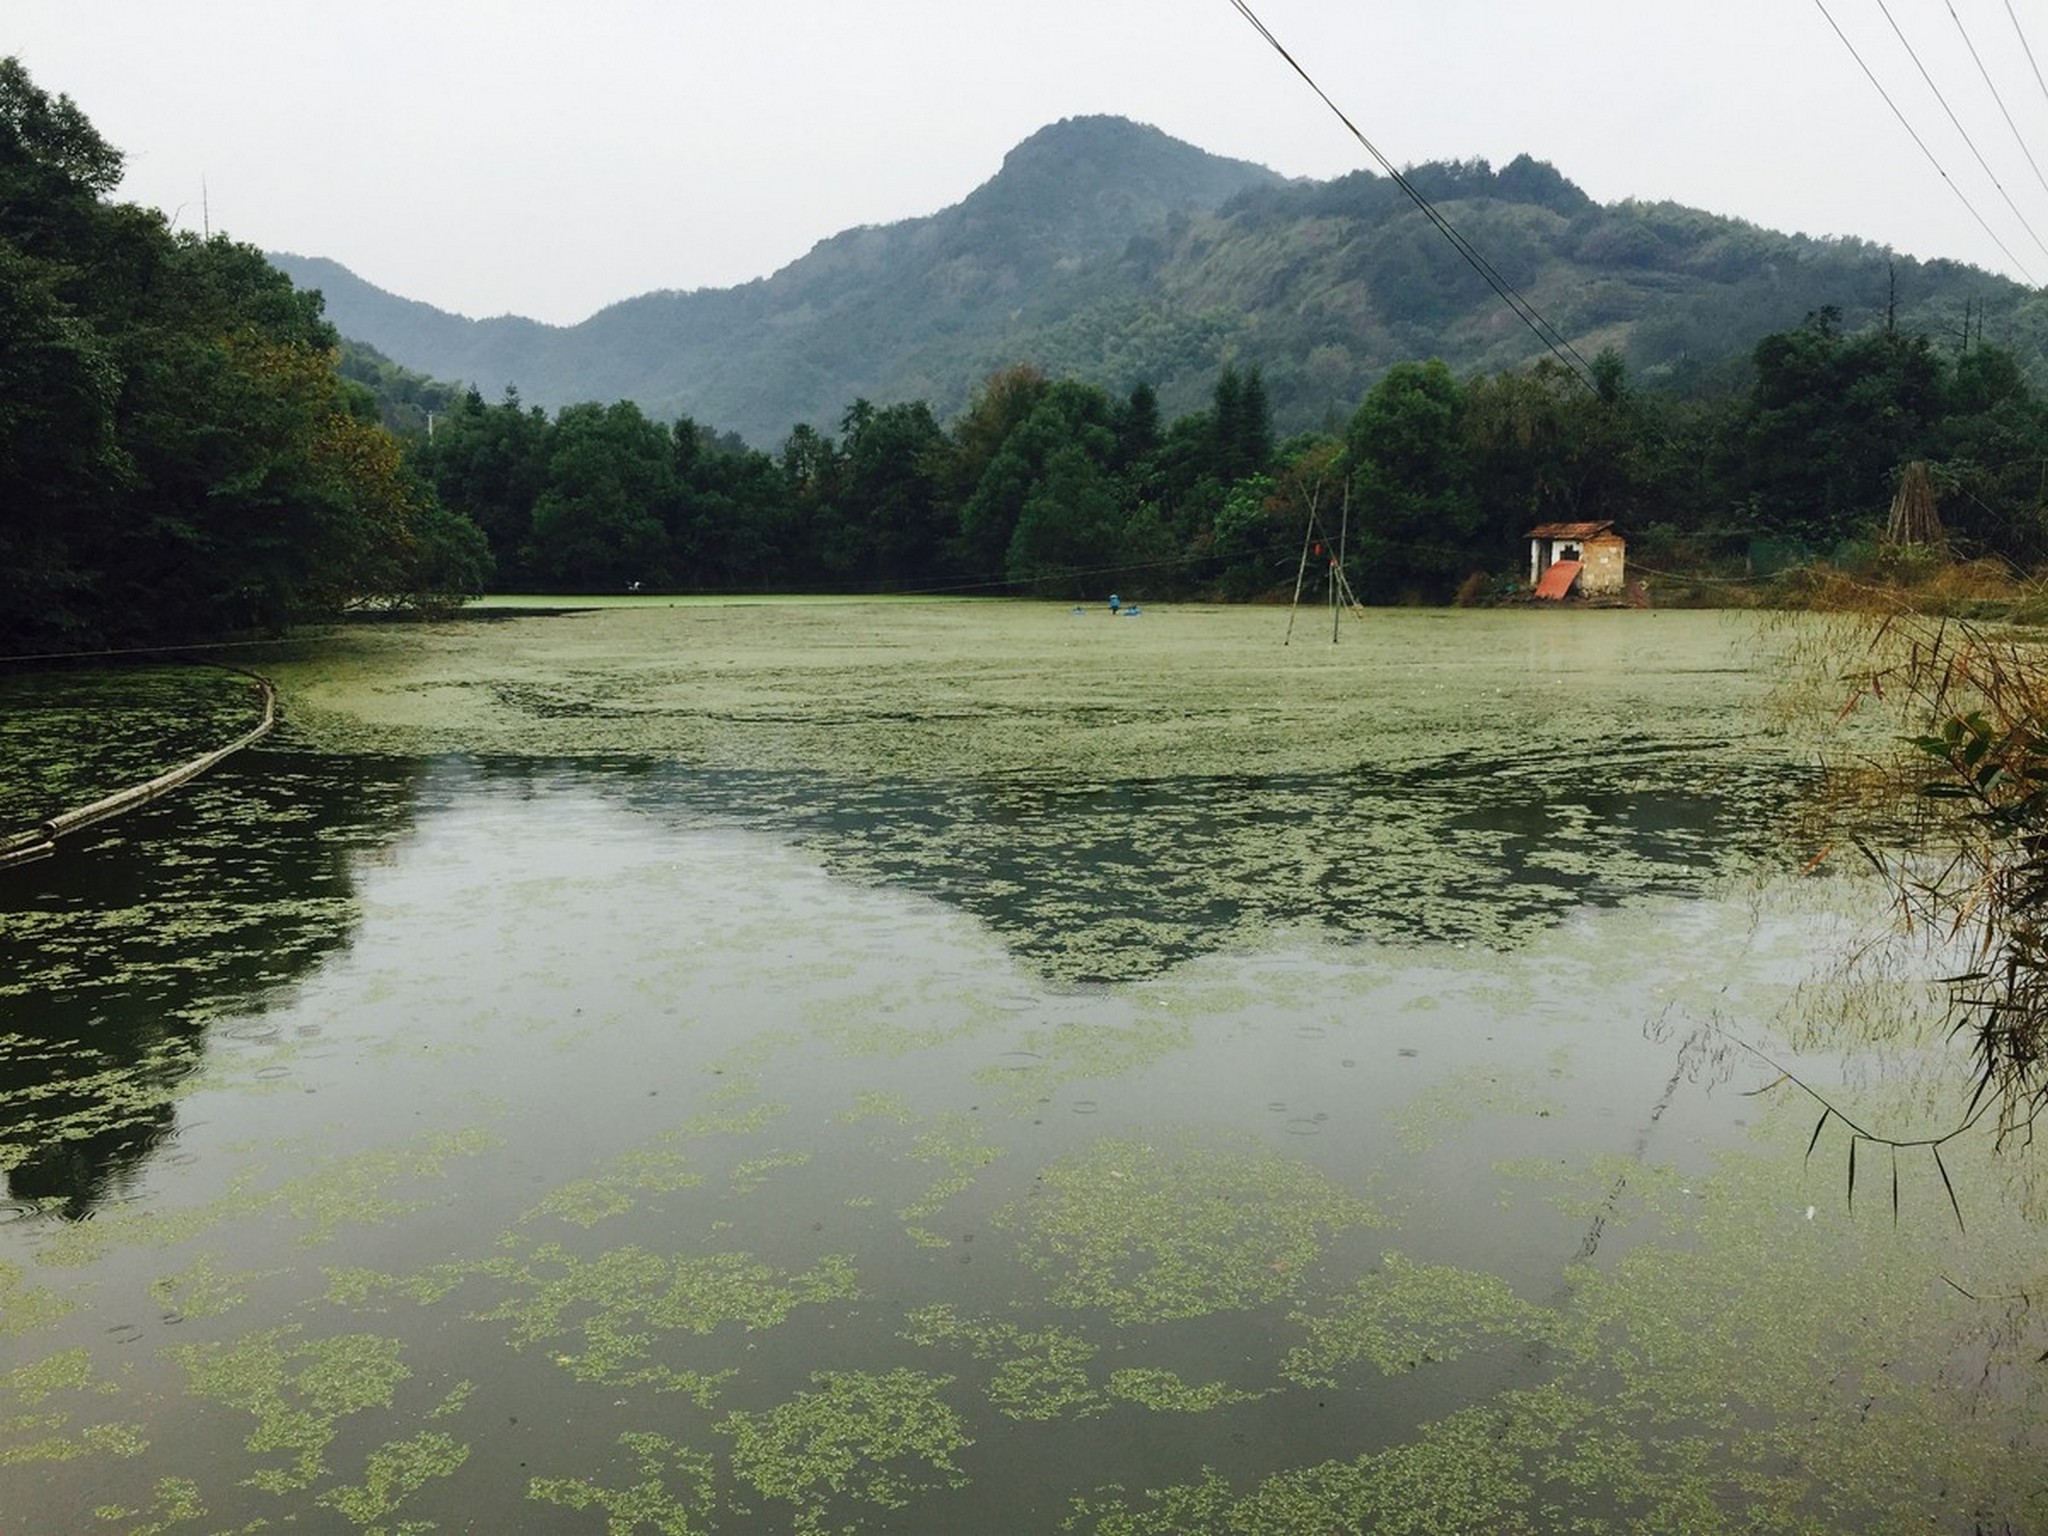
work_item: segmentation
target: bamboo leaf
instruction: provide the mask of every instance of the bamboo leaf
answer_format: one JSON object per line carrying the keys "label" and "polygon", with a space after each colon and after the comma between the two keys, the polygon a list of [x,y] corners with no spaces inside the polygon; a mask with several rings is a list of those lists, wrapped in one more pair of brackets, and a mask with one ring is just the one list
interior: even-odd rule
{"label": "bamboo leaf", "polygon": [[1952,1208],[1957,1218],[1960,1230],[1964,1230],[1964,1220],[1956,1194],[1942,1158],[1939,1144],[1931,1148],[1937,1168],[1941,1176],[1945,1188],[1951,1201]]}
{"label": "bamboo leaf", "polygon": [[1849,1210],[1853,1212],[1853,1205],[1856,1174],[1856,1154],[1859,1137],[1852,1134],[1848,1157],[1847,1202]]}
{"label": "bamboo leaf", "polygon": [[1806,1151],[1805,1161],[1810,1161],[1811,1154],[1817,1144],[1821,1134],[1833,1112],[1831,1108],[1825,1108],[1815,1128]]}
{"label": "bamboo leaf", "polygon": [[1898,1150],[1895,1144],[1891,1149],[1891,1185],[1892,1213],[1894,1225],[1898,1224],[1899,1214]]}

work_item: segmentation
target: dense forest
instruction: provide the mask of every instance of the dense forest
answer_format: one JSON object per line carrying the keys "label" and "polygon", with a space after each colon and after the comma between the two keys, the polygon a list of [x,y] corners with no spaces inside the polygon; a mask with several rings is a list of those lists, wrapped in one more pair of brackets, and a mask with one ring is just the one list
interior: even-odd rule
{"label": "dense forest", "polygon": [[831,434],[800,424],[773,457],[685,419],[666,428],[629,403],[573,405],[555,414],[469,392],[414,447],[411,461],[447,504],[485,530],[502,588],[551,590],[1009,590],[1072,598],[1109,591],[1246,598],[1288,588],[1313,511],[1326,537],[1348,526],[1357,594],[1369,601],[1445,601],[1478,574],[1509,590],[1530,525],[1549,521],[1619,521],[1649,569],[1749,571],[1759,562],[1836,557],[1878,536],[1905,463],[1930,463],[1952,548],[2030,566],[2047,558],[2048,411],[2007,351],[1979,343],[1957,350],[1882,328],[1848,334],[1826,309],[1761,344],[1711,391],[1635,390],[1615,354],[1459,379],[1440,361],[1400,363],[1368,391],[1341,431],[1276,438],[1261,372],[1224,369],[1207,408],[1166,422],[1148,385],[1122,395],[1015,366],[988,377],[959,418],[943,425],[925,403],[851,404]]}
{"label": "dense forest", "polygon": [[172,233],[159,212],[110,201],[123,161],[73,104],[37,89],[17,59],[0,59],[0,593],[0,638],[17,653],[278,626],[358,600],[412,601],[476,588],[487,565],[483,542],[469,522],[446,511],[404,465],[402,445],[378,424],[372,392],[338,377],[335,334],[312,301],[248,245]]}
{"label": "dense forest", "polygon": [[338,337],[310,296],[245,245],[172,233],[159,213],[110,201],[121,160],[68,100],[47,96],[13,60],[0,65],[0,579],[7,583],[0,647],[28,653],[268,630],[355,607],[438,606],[473,591],[914,591],[1251,598],[1290,588],[1312,516],[1349,538],[1355,590],[1366,601],[1434,601],[1512,587],[1527,527],[1544,521],[1616,520],[1632,535],[1637,569],[1743,571],[1762,559],[1830,558],[1876,537],[1904,464],[1929,464],[1953,548],[2029,566],[2048,560],[2048,412],[2013,353],[1964,333],[1937,341],[1886,321],[1853,329],[1825,306],[1738,356],[1644,386],[1615,350],[1460,376],[1439,359],[1394,364],[1325,430],[1278,435],[1266,370],[1256,361],[1218,369],[1199,408],[1168,416],[1149,383],[1119,391],[1015,364],[990,371],[949,421],[924,400],[851,401],[834,422],[794,425],[772,455],[690,417],[664,423],[627,401],[543,408],[425,379]]}

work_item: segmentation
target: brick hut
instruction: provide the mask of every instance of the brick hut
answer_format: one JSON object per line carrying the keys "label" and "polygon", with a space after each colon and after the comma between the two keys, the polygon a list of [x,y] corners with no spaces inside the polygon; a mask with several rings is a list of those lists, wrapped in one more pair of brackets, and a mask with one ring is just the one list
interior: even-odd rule
{"label": "brick hut", "polygon": [[1530,579],[1537,598],[1560,600],[1574,592],[1583,597],[1617,596],[1625,592],[1625,539],[1615,531],[1612,521],[1545,524],[1530,530]]}

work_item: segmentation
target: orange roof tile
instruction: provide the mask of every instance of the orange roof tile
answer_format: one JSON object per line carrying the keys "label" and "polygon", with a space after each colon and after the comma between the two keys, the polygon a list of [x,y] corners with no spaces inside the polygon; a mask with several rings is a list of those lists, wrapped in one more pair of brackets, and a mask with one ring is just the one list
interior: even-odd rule
{"label": "orange roof tile", "polygon": [[1561,600],[1566,597],[1582,568],[1582,563],[1574,560],[1558,560],[1544,571],[1535,589],[1534,595],[1539,599]]}

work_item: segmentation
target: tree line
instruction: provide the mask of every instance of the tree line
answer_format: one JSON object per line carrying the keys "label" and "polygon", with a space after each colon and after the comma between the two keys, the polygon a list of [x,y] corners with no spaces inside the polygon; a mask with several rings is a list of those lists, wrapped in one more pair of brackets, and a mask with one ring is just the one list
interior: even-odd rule
{"label": "tree line", "polygon": [[950,423],[922,402],[852,402],[829,428],[798,424],[773,454],[696,421],[656,422],[630,401],[543,410],[429,382],[338,339],[319,308],[247,245],[172,231],[161,214],[110,200],[122,161],[67,99],[43,94],[11,58],[0,65],[0,649],[32,653],[275,629],[357,605],[438,607],[477,591],[898,591],[1257,598],[1293,583],[1308,538],[1344,530],[1354,590],[1366,601],[1441,601],[1477,583],[1512,584],[1527,528],[1548,521],[1616,521],[1633,537],[1637,564],[1683,570],[1837,554],[1879,528],[1902,465],[1931,463],[1955,547],[2031,566],[2048,560],[2048,411],[2011,353],[1978,343],[1947,349],[1888,325],[1849,334],[1831,309],[1678,387],[1637,388],[1615,354],[1460,379],[1437,360],[1395,365],[1330,429],[1278,440],[1260,368],[1222,365],[1204,408],[1166,421],[1149,383],[1120,392],[1017,364],[991,373]]}
{"label": "tree line", "polygon": [[1165,423],[1146,383],[1120,394],[1018,365],[991,374],[956,421],[942,425],[926,404],[853,402],[831,433],[799,424],[774,456],[687,419],[665,427],[627,403],[570,406],[556,415],[468,392],[412,449],[412,463],[446,505],[484,530],[500,588],[553,591],[650,590],[1007,591],[1068,598],[1111,590],[1243,600],[1288,587],[1306,536],[1346,534],[1355,590],[1367,601],[1443,601],[1480,576],[1511,584],[1528,527],[1546,522],[1615,521],[1636,540],[1646,565],[1693,572],[1840,556],[1879,531],[1904,464],[1931,464],[1954,548],[2029,566],[2048,560],[2048,410],[2008,351],[1978,343],[1951,354],[1889,328],[1848,335],[1828,309],[1686,391],[1635,388],[1611,351],[1580,369],[1555,362],[1460,380],[1438,361],[1397,364],[1338,429],[1276,440],[1260,370],[1224,366],[1207,408]]}

